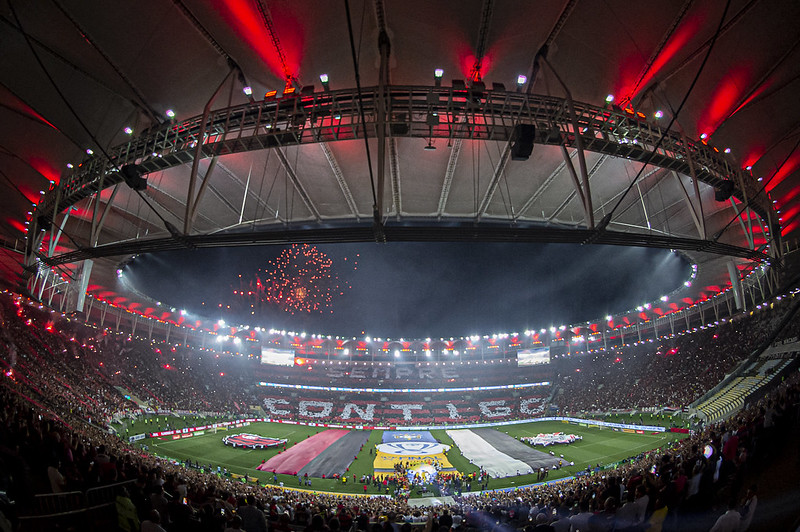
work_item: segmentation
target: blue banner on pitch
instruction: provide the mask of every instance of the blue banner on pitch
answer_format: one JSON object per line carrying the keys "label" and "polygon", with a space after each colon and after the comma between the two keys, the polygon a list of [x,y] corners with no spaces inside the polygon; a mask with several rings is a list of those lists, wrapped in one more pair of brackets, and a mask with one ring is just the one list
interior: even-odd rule
{"label": "blue banner on pitch", "polygon": [[382,443],[407,442],[423,442],[438,443],[436,441],[429,431],[383,431]]}

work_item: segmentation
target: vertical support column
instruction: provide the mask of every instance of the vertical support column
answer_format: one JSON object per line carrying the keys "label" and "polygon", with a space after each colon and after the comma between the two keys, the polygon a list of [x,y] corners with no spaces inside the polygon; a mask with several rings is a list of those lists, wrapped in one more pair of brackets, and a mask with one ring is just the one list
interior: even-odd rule
{"label": "vertical support column", "polygon": [[93,260],[87,259],[82,263],[81,272],[77,288],[77,294],[75,310],[79,312],[83,312],[86,292],[93,265]]}
{"label": "vertical support column", "polygon": [[103,329],[106,315],[109,306],[107,302],[104,302],[104,305],[102,310],[99,325],[100,323],[100,329]]}
{"label": "vertical support column", "polygon": [[742,293],[741,279],[735,265],[731,259],[727,264],[728,273],[732,288],[736,309],[746,311],[745,300]]}

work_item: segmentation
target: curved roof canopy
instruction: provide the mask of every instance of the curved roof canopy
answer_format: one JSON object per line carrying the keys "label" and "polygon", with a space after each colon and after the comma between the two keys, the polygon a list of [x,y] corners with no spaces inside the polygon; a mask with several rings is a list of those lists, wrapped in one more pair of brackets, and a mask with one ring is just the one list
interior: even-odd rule
{"label": "curved roof canopy", "polygon": [[92,286],[109,288],[118,261],[134,253],[177,248],[291,242],[474,240],[610,243],[686,250],[700,267],[703,285],[725,286],[729,256],[743,271],[780,256],[780,238],[796,238],[800,111],[795,97],[800,71],[800,6],[775,0],[653,3],[501,2],[489,0],[452,3],[413,1],[292,2],[259,0],[108,3],[56,0],[42,5],[9,0],[1,7],[0,166],[8,190],[0,199],[6,218],[2,234],[9,245],[27,243],[29,270],[7,272],[25,279],[35,270],[34,256],[72,276],[83,259],[95,258]]}

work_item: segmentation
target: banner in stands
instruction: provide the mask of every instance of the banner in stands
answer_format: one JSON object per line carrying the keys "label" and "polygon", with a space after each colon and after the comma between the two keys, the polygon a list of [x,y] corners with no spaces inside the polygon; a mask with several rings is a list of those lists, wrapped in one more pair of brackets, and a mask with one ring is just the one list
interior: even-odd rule
{"label": "banner in stands", "polygon": [[475,404],[467,404],[463,401],[453,401],[443,402],[439,413],[433,413],[421,402],[372,402],[348,403],[337,405],[331,401],[306,400],[280,397],[267,397],[262,400],[266,414],[277,417],[317,419],[329,421],[355,419],[369,422],[398,419],[408,422],[415,421],[445,423],[458,420],[472,422],[499,420],[522,417],[531,418],[543,413],[547,398],[542,396],[535,396],[516,399],[500,399],[480,401]]}

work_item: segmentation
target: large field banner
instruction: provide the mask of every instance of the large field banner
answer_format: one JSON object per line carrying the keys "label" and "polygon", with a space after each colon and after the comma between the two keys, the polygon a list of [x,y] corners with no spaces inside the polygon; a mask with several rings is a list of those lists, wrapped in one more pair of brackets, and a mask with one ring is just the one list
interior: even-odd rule
{"label": "large field banner", "polygon": [[377,445],[376,456],[373,465],[376,476],[380,478],[384,475],[396,472],[395,466],[401,463],[404,469],[411,469],[416,466],[423,465],[429,465],[440,471],[456,471],[445,455],[451,447],[436,441],[428,431],[384,431],[382,439],[383,443]]}

